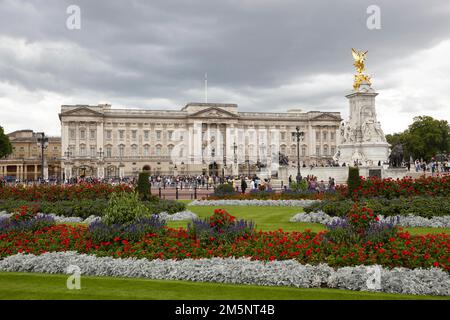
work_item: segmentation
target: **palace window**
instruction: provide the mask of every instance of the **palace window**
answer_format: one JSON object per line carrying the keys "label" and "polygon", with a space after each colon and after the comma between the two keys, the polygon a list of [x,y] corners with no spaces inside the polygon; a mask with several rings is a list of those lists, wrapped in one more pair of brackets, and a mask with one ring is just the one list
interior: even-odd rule
{"label": "palace window", "polygon": [[316,131],[316,141],[319,141],[320,139],[320,132],[318,131]]}
{"label": "palace window", "polygon": [[80,129],[80,139],[83,140],[86,138],[86,133],[85,129]]}
{"label": "palace window", "polygon": [[306,156],[306,147],[304,146],[303,145],[302,149],[301,153],[302,151],[302,156]]}
{"label": "palace window", "polygon": [[145,140],[149,140],[149,130],[144,130],[144,138]]}
{"label": "palace window", "polygon": [[138,149],[136,145],[132,145],[132,157],[137,157],[138,155]]}
{"label": "palace window", "polygon": [[132,130],[132,139],[135,140],[137,139],[137,130]]}
{"label": "palace window", "polygon": [[286,133],[285,132],[281,132],[280,137],[280,138],[283,142],[286,138]]}
{"label": "palace window", "polygon": [[171,157],[172,154],[172,150],[173,152],[174,146],[173,145],[169,145],[168,148],[168,152]]}
{"label": "palace window", "polygon": [[168,131],[168,140],[171,141],[173,140],[173,131]]}
{"label": "palace window", "polygon": [[324,146],[323,149],[325,157],[326,156],[328,155],[328,146]]}
{"label": "palace window", "polygon": [[111,158],[112,156],[112,148],[111,146],[107,146],[106,149],[106,157]]}
{"label": "palace window", "polygon": [[318,145],[316,148],[316,155],[319,156],[320,156],[320,148]]}
{"label": "palace window", "polygon": [[94,129],[90,129],[90,138],[91,140],[95,140],[96,138],[96,130]]}
{"label": "palace window", "polygon": [[333,147],[335,146],[331,147],[331,155],[334,156],[335,152],[336,154],[335,147]]}
{"label": "palace window", "polygon": [[80,156],[84,157],[85,155],[86,157],[86,146],[84,145],[80,145]]}
{"label": "palace window", "polygon": [[157,141],[161,141],[161,132],[162,131],[158,130],[156,132],[156,137]]}
{"label": "palace window", "polygon": [[149,145],[145,145],[144,148],[144,156],[146,156],[146,157],[150,155],[150,150]]}
{"label": "palace window", "polygon": [[330,135],[330,140],[333,141],[335,140],[335,132],[331,132]]}
{"label": "palace window", "polygon": [[119,145],[119,157],[123,158],[122,157],[124,156],[124,152],[125,146],[123,145]]}
{"label": "palace window", "polygon": [[111,140],[112,138],[112,130],[106,130],[106,138],[107,140]]}
{"label": "palace window", "polygon": [[69,132],[69,136],[71,140],[75,140],[76,138],[76,130],[74,129],[70,129]]}
{"label": "palace window", "polygon": [[91,157],[95,157],[96,155],[96,147],[94,146],[90,146],[90,155]]}
{"label": "palace window", "polygon": [[124,138],[125,131],[123,130],[119,130],[119,139],[121,140],[125,139]]}
{"label": "palace window", "polygon": [[323,139],[324,141],[327,140],[327,132],[323,132]]}
{"label": "palace window", "polygon": [[161,151],[162,149],[160,145],[156,146],[156,154],[157,156],[161,156]]}

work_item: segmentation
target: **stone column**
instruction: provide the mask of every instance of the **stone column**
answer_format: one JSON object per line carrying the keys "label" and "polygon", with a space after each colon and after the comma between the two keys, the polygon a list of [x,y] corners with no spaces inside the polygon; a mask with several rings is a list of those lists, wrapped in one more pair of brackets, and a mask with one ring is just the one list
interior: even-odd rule
{"label": "stone column", "polygon": [[28,175],[27,166],[25,163],[24,168],[24,179],[28,179]]}
{"label": "stone column", "polygon": [[38,174],[38,165],[34,165],[34,180],[37,180]]}
{"label": "stone column", "polygon": [[22,172],[21,168],[22,169],[21,165],[16,165],[16,177],[21,180],[22,178]]}

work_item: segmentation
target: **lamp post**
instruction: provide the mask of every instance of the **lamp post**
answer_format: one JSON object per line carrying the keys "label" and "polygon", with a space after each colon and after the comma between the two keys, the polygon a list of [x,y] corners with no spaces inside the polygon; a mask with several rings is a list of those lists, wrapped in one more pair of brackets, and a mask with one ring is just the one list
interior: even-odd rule
{"label": "lamp post", "polygon": [[70,171],[71,171],[70,164],[70,158],[72,154],[70,149],[68,146],[65,152],[64,151],[65,161],[65,171],[63,176],[64,180],[72,178],[70,176],[69,170]]}
{"label": "lamp post", "polygon": [[45,137],[45,133],[44,132],[40,132],[36,134],[38,135],[37,141],[37,145],[41,148],[41,181],[45,180],[44,179],[44,166],[45,164],[44,151],[48,146],[49,142],[47,137]]}
{"label": "lamp post", "polygon": [[104,153],[102,147],[100,147],[98,153],[98,157],[101,159],[103,159]]}
{"label": "lamp post", "polygon": [[222,176],[223,182],[225,182],[225,176],[226,160],[226,145],[227,144],[223,143],[223,159]]}
{"label": "lamp post", "polygon": [[102,179],[104,179],[104,161],[103,163],[104,152],[102,147],[100,147],[98,152],[97,153],[99,159],[98,163],[97,172],[97,178]]}
{"label": "lamp post", "polygon": [[300,127],[298,125],[296,128],[296,132],[293,132],[292,135],[295,139],[296,137],[297,145],[297,175],[296,180],[298,184],[301,180],[302,179],[300,171],[300,151],[299,147],[300,139],[302,139],[304,135],[304,132],[300,131]]}
{"label": "lamp post", "polygon": [[236,142],[233,142],[233,146],[234,158],[234,164],[233,175],[237,175],[236,174],[234,171],[234,170],[238,171],[237,164],[237,156],[236,152],[237,148]]}

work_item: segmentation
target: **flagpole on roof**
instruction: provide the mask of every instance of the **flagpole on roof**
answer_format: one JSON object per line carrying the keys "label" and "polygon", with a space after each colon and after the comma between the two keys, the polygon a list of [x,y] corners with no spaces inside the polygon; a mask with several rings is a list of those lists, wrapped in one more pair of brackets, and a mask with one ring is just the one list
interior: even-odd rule
{"label": "flagpole on roof", "polygon": [[206,100],[208,100],[208,96],[207,89],[208,91],[207,80],[207,73],[205,73],[205,103],[209,102]]}

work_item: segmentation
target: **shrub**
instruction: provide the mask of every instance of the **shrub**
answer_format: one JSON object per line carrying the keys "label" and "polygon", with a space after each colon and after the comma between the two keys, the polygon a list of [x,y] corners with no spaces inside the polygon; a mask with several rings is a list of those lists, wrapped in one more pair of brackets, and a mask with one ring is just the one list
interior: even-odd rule
{"label": "shrub", "polygon": [[144,171],[139,173],[139,175],[136,190],[138,193],[142,201],[154,201],[158,198],[151,195],[151,185],[149,179],[149,173],[148,171]]}
{"label": "shrub", "polygon": [[120,193],[113,193],[109,201],[108,206],[105,211],[105,214],[103,220],[107,225],[111,225],[118,224],[123,225],[132,222],[136,220],[150,215],[150,211],[139,199],[139,195],[136,193],[128,193],[122,192]]}
{"label": "shrub", "polygon": [[347,184],[348,186],[348,195],[349,197],[353,197],[355,191],[360,185],[359,167],[349,167]]}
{"label": "shrub", "polygon": [[[36,208],[36,212],[47,214],[54,214],[59,216],[74,217],[78,217],[85,219],[91,215],[98,216],[103,216],[108,206],[108,200],[103,199],[93,200],[86,199],[84,200],[69,200],[53,202],[43,201],[35,202],[20,200],[0,200],[0,211],[14,212],[18,207],[25,206]],[[149,214],[157,214],[164,211],[170,214],[186,210],[186,206],[184,203],[171,200],[157,199],[157,201],[146,201],[142,202],[149,210]]]}
{"label": "shrub", "polygon": [[33,218],[37,215],[38,211],[36,206],[30,207],[26,205],[22,205],[17,211],[16,209],[10,219],[17,222],[21,222],[29,220]]}
{"label": "shrub", "polygon": [[232,242],[238,237],[253,235],[255,227],[253,223],[242,220],[237,221],[235,217],[229,214],[226,210],[220,209],[215,209],[213,215],[208,218],[202,220],[200,219],[194,219],[192,223],[188,223],[187,230],[188,234],[193,237],[207,243],[216,241],[223,242]]}
{"label": "shrub", "polygon": [[295,192],[303,192],[307,191],[308,187],[308,182],[305,180],[307,179],[302,179],[299,183],[295,182],[292,182],[290,185],[290,189]]}
{"label": "shrub", "polygon": [[[391,216],[400,215],[411,215],[420,216],[426,218],[431,218],[435,216],[445,216],[450,215],[450,197],[409,197],[407,198],[395,198],[391,199],[379,198],[359,199],[360,203],[367,207],[372,209],[377,215]],[[324,200],[304,208],[304,211],[308,213],[313,212],[322,211],[331,216],[337,216],[344,217],[350,210],[355,202],[349,198],[344,200],[336,201]]]}
{"label": "shrub", "polygon": [[344,218],[333,221],[331,224],[327,224],[328,231],[325,235],[324,240],[339,244],[345,243],[348,244],[358,244],[367,242],[376,243],[383,243],[387,242],[389,238],[395,236],[397,230],[392,220],[391,223],[380,223],[377,216],[372,209],[365,207],[361,207],[356,203]]}
{"label": "shrub", "polygon": [[143,202],[144,204],[148,209],[150,214],[158,214],[162,212],[167,212],[168,214],[172,214],[186,210],[186,204],[184,203],[172,200],[158,199],[158,201],[154,202]]}
{"label": "shrub", "polygon": [[221,184],[216,187],[212,196],[217,197],[223,197],[233,195],[237,193],[231,184],[228,184],[224,183],[226,184]]}
{"label": "shrub", "polygon": [[41,214],[38,214],[35,207],[31,208],[25,205],[19,208],[18,211],[13,213],[11,217],[8,218],[4,217],[0,219],[0,232],[15,231],[35,231],[43,228],[52,226],[55,222],[53,218],[49,216]]}
{"label": "shrub", "polygon": [[119,239],[134,241],[140,241],[146,234],[155,233],[161,233],[166,223],[156,215],[152,215],[151,217],[146,217],[140,218],[126,225],[118,225],[120,224],[109,225],[101,221],[92,222],[89,226],[89,234],[96,243],[112,241]]}

